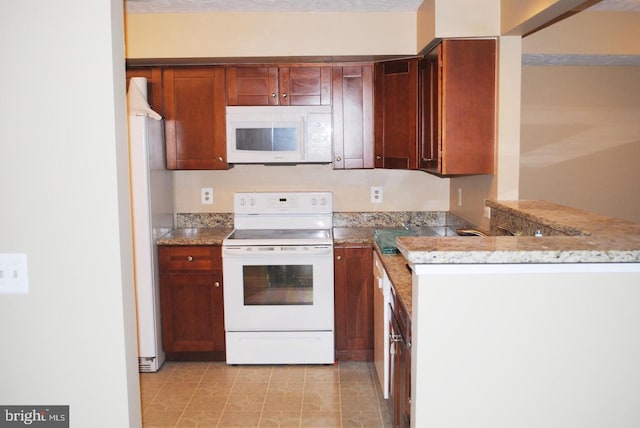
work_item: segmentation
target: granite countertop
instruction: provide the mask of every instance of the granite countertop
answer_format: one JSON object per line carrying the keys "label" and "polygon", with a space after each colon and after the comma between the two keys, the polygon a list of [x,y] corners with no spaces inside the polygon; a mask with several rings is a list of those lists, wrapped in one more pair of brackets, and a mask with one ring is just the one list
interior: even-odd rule
{"label": "granite countertop", "polygon": [[437,237],[401,237],[397,239],[398,248],[409,262],[415,264],[513,263],[601,263],[640,262],[640,225],[635,223],[591,213],[543,201],[487,201],[488,206],[517,215],[530,221],[548,226],[574,236],[544,236],[540,237],[526,236],[456,237],[441,238]]}
{"label": "granite countertop", "polygon": [[218,228],[181,228],[175,229],[157,239],[156,242],[159,245],[221,245],[224,238],[225,238],[232,232],[233,228],[229,227],[222,227]]}
{"label": "granite countertop", "polygon": [[[450,230],[437,232],[446,236],[399,236],[396,241],[400,254],[383,254],[374,239],[374,232],[379,227],[363,226],[341,226],[333,228],[334,244],[360,244],[371,245],[378,253],[390,279],[407,312],[411,315],[412,303],[412,276],[408,266],[415,264],[518,263],[591,263],[640,262],[640,225],[635,223],[591,213],[543,201],[487,201],[487,205],[531,222],[544,225],[569,236],[512,236],[466,237],[450,236]],[[233,227],[200,227],[175,229],[155,241],[160,245],[221,245],[224,238],[232,232]]]}

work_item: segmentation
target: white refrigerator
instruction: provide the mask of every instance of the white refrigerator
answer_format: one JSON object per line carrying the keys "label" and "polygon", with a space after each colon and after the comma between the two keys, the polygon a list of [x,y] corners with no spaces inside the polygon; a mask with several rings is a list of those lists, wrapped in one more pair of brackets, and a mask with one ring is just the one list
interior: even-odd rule
{"label": "white refrigerator", "polygon": [[147,80],[143,78],[131,78],[127,95],[128,109],[130,177],[136,298],[138,330],[139,372],[157,372],[165,360],[161,339],[160,298],[157,246],[154,241],[174,228],[173,196],[173,173],[165,168],[164,122],[158,113],[152,111],[147,102]]}

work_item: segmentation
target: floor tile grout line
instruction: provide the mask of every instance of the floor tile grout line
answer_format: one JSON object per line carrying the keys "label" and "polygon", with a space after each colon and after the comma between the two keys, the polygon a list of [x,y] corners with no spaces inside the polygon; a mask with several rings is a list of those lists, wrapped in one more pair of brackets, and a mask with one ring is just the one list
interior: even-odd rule
{"label": "floor tile grout line", "polygon": [[271,384],[271,383],[273,376],[273,366],[271,366],[270,369],[269,380],[267,383],[267,389],[264,396],[262,406],[259,417],[257,426],[258,428],[261,424],[265,408],[267,397]]}
{"label": "floor tile grout line", "polygon": [[232,383],[227,392],[228,392],[224,405],[223,405],[219,415],[215,426],[219,428],[222,418],[222,417],[228,404],[229,400],[231,396],[231,393],[237,381],[239,372],[240,371],[239,366],[232,366],[235,367],[234,374],[234,378]]}
{"label": "floor tile grout line", "polygon": [[204,371],[201,375],[199,380],[196,386],[192,392],[185,406],[176,422],[175,426],[173,427],[178,427],[194,396],[196,391],[200,385],[204,376],[210,365],[210,363],[207,363],[207,365]]}

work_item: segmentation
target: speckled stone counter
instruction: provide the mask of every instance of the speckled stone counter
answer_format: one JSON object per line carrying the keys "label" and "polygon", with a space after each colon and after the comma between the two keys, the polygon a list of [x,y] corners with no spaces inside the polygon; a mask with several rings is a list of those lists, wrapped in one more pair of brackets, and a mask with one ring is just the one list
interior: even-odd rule
{"label": "speckled stone counter", "polygon": [[439,238],[435,237],[399,237],[397,241],[399,250],[410,263],[420,264],[511,263],[617,263],[640,262],[640,225],[619,219],[611,218],[543,201],[487,201],[487,205],[496,210],[507,213],[513,217],[510,227],[517,232],[530,228],[529,222],[535,226],[540,225],[558,232],[557,236],[524,236],[458,237]]}
{"label": "speckled stone counter", "polygon": [[221,245],[224,238],[225,238],[234,230],[230,227],[224,227],[220,228],[181,228],[175,229],[156,240],[157,245]]}
{"label": "speckled stone counter", "polygon": [[400,254],[382,254],[378,246],[374,241],[373,245],[379,257],[396,293],[410,318],[412,314],[412,274],[406,259]]}

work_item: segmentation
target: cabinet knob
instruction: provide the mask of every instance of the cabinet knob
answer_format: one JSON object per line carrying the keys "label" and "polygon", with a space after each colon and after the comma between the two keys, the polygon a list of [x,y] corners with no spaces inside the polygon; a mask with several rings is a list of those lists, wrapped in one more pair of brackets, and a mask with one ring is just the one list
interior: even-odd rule
{"label": "cabinet knob", "polygon": [[218,157],[218,159],[220,162],[224,162],[224,158],[222,157]]}
{"label": "cabinet knob", "polygon": [[337,157],[336,160],[337,162],[338,160],[338,162],[342,160],[342,158],[341,157]]}
{"label": "cabinet knob", "polygon": [[186,257],[186,259],[188,262],[192,262],[193,260],[193,256],[190,255]]}
{"label": "cabinet knob", "polygon": [[272,98],[276,98],[276,93],[274,92],[272,92],[271,95]]}
{"label": "cabinet knob", "polygon": [[214,282],[214,286],[217,288],[221,287],[220,286],[220,282],[219,281],[215,281],[217,282]]}
{"label": "cabinet knob", "polygon": [[376,159],[378,160],[382,159],[382,157],[378,155],[376,155]]}
{"label": "cabinet knob", "polygon": [[342,258],[341,254],[340,256],[339,254],[336,258],[338,259],[336,260],[341,260]]}
{"label": "cabinet knob", "polygon": [[288,94],[287,96],[287,93],[283,93],[282,96],[283,98],[287,98]]}

